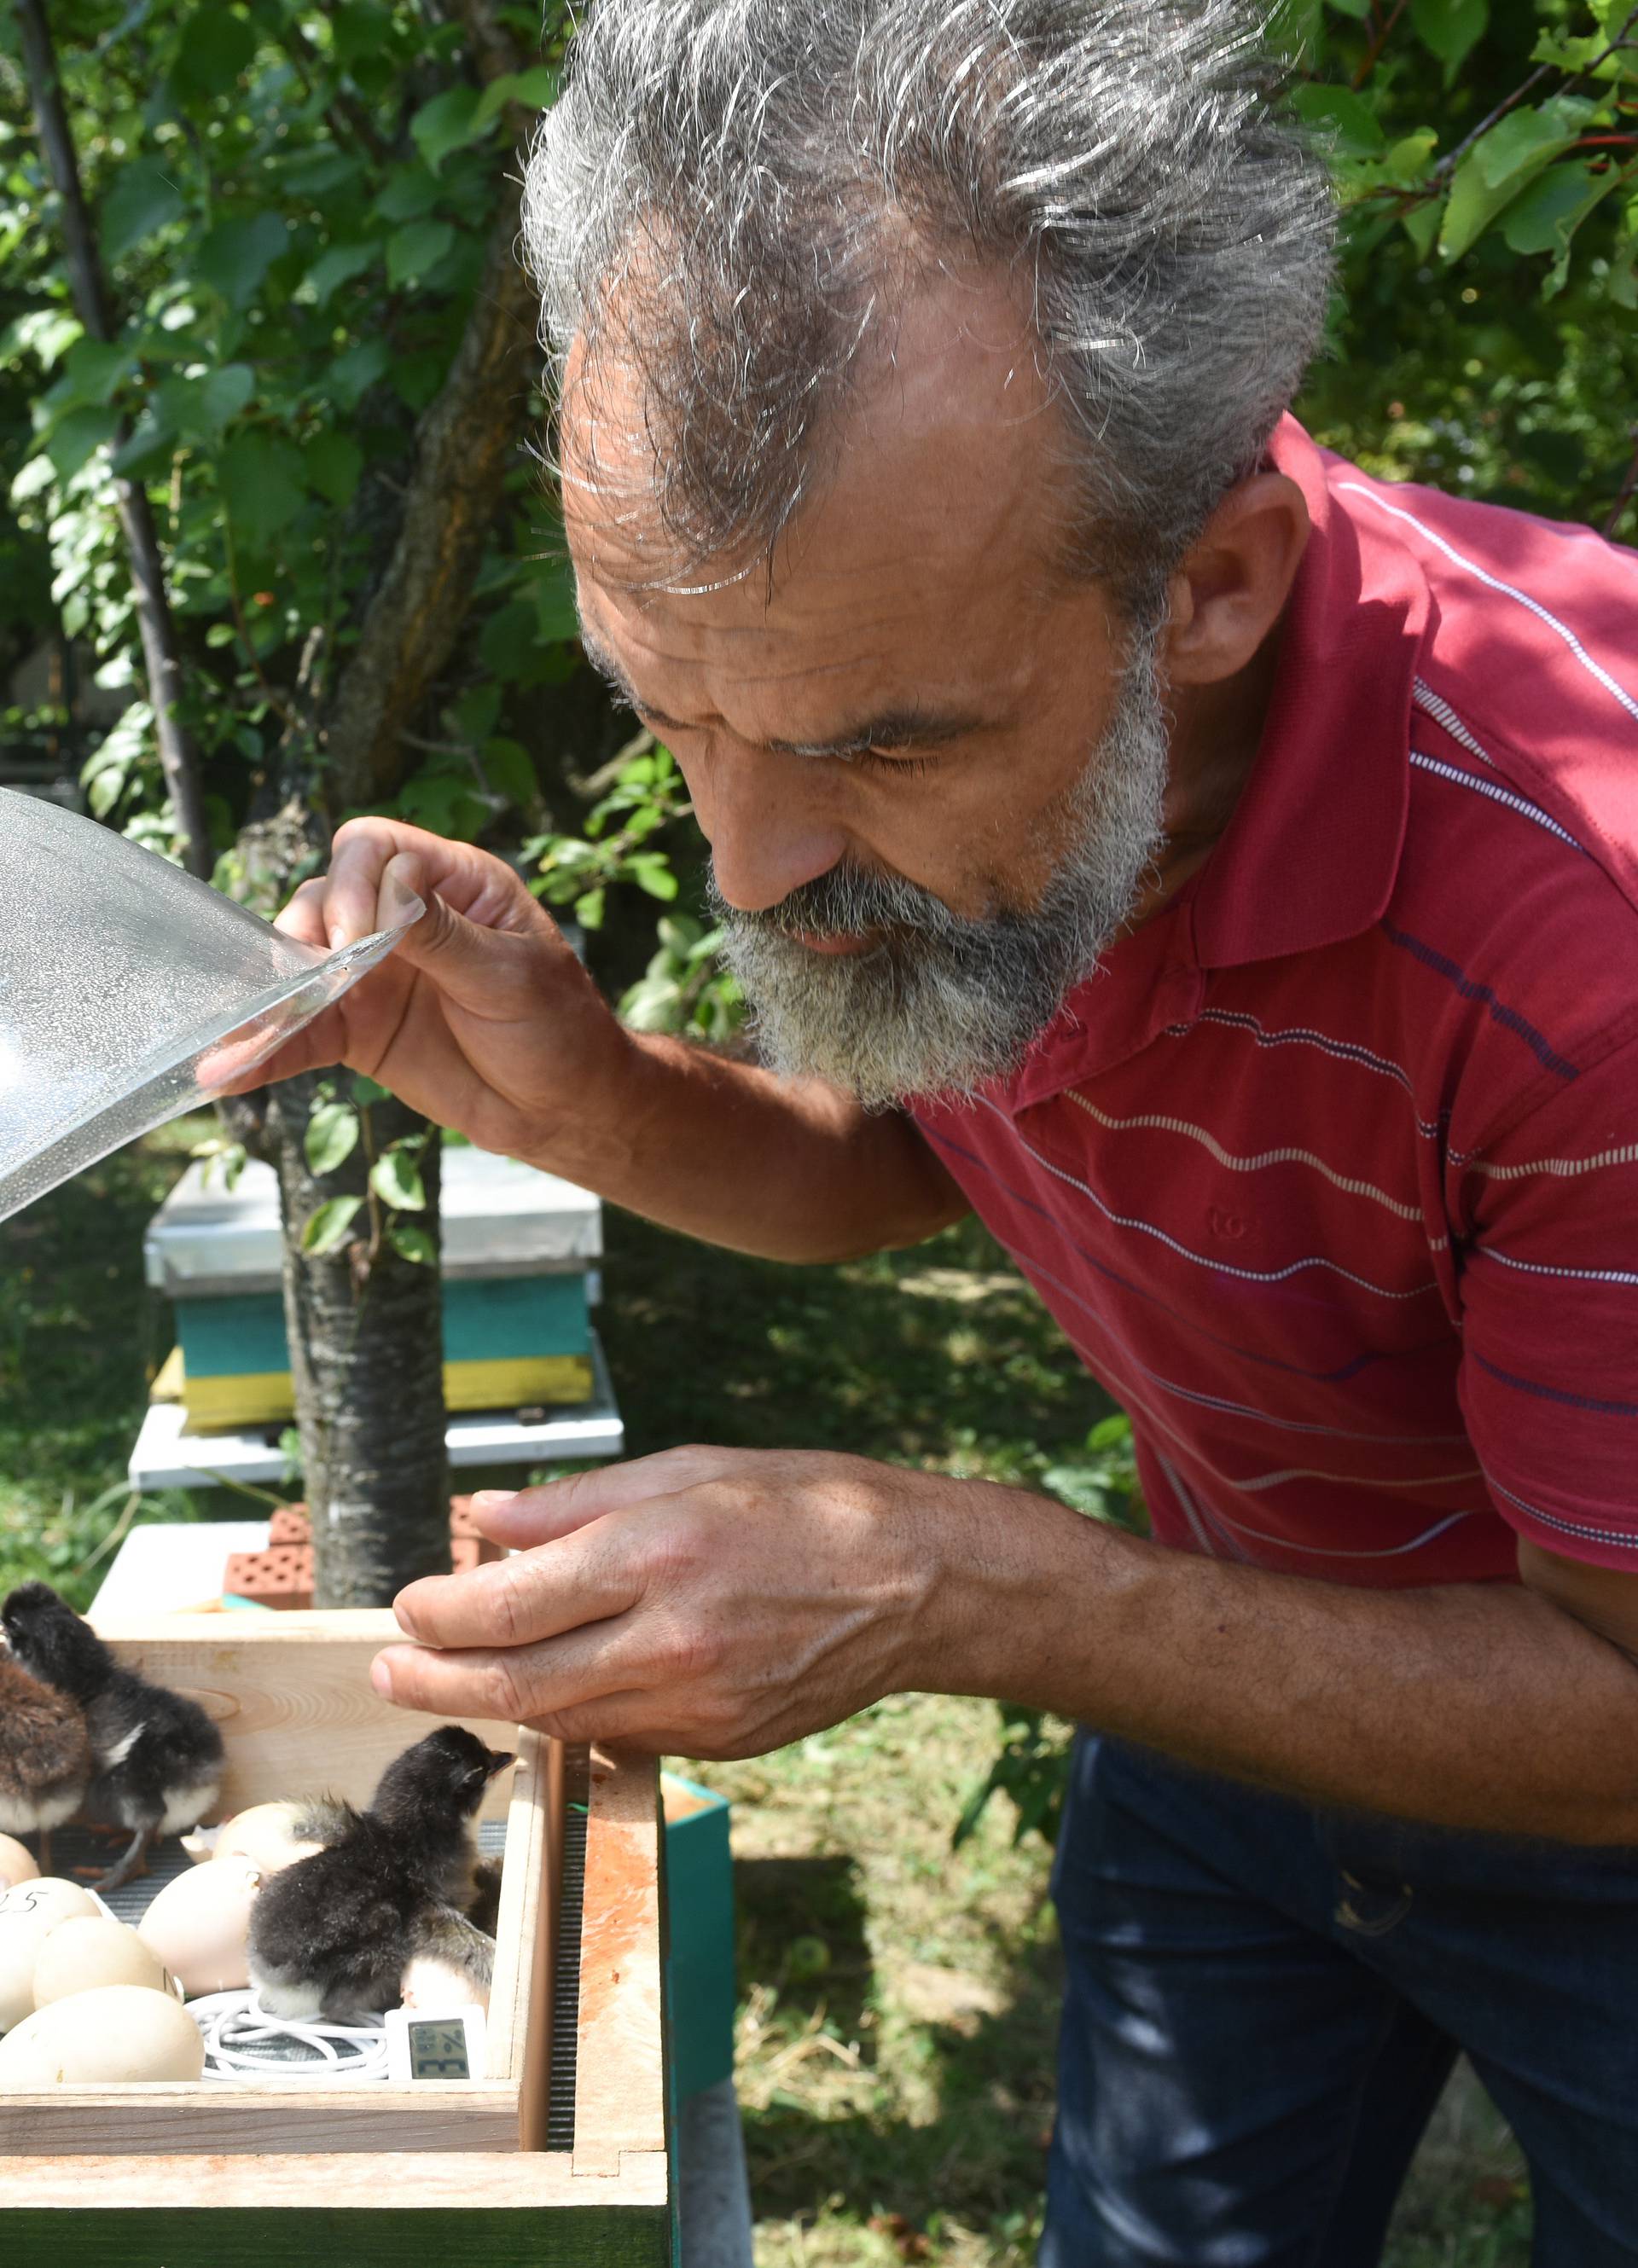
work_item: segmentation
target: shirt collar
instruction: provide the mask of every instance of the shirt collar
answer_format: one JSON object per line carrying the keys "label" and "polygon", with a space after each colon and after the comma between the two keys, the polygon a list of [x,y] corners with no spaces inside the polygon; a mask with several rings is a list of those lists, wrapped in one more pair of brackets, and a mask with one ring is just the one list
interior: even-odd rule
{"label": "shirt collar", "polygon": [[1358,525],[1332,492],[1332,476],[1352,468],[1317,446],[1289,416],[1278,427],[1267,459],[1303,490],[1312,530],[1288,602],[1280,659],[1256,762],[1228,827],[1204,868],[1157,917],[1118,941],[1039,1039],[1019,1073],[987,1090],[990,1101],[1014,1113],[1114,1066],[1199,1011],[1206,971],[1317,949],[1368,930],[1386,909],[1397,876],[1408,807],[1408,747],[1413,686],[1433,606],[1424,578],[1405,549],[1373,526]]}

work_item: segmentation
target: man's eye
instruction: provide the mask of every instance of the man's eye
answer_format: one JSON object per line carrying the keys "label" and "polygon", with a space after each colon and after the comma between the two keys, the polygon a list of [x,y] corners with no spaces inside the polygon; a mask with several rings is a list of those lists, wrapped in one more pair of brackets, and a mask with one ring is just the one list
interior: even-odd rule
{"label": "man's eye", "polygon": [[919,777],[929,770],[931,760],[905,754],[868,748],[860,751],[852,760],[861,769],[902,776]]}

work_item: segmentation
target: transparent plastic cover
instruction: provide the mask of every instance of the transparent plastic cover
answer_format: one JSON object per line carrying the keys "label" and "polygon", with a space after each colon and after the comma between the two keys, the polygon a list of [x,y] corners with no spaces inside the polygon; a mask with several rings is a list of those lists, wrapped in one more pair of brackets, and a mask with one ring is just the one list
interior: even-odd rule
{"label": "transparent plastic cover", "polygon": [[0,789],[0,1220],[117,1147],[210,1099],[259,1064],[394,949],[409,922],[330,954],[299,943],[165,860],[93,821],[34,798]]}

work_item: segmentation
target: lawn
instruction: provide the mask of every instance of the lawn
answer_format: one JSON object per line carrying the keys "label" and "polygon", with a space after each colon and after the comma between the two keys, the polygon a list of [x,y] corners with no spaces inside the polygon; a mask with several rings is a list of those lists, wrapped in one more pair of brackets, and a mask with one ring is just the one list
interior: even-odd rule
{"label": "lawn", "polygon": [[[1051,2108],[1058,1957],[1039,1839],[1013,1849],[1006,1803],[993,1804],[974,1839],[953,1853],[949,1830],[993,1748],[994,1712],[983,1702],[901,1696],[772,1758],[692,1770],[734,1799],[740,1914],[739,2079],[758,2220],[758,2268],[886,2268],[919,2259],[961,2268],[1009,2268],[1030,2260]],[[922,1249],[835,1269],[795,1271],[714,1252],[611,1216],[601,1326],[636,1454],[689,1438],[837,1448],[1030,1484],[1074,1460],[1107,1406],[1000,1255],[975,1228],[956,1229]],[[122,1477],[150,1372],[169,1346],[164,1306],[142,1285],[141,1232],[201,1130],[183,1124],[149,1138],[0,1228],[0,1586],[41,1572],[83,1602],[93,1593],[112,1536],[129,1521],[247,1513],[242,1500],[131,1498]],[[1529,2221],[1515,2153],[1470,2084],[1454,2088],[1420,2158],[1387,2257],[1388,2268],[1525,2268]]]}

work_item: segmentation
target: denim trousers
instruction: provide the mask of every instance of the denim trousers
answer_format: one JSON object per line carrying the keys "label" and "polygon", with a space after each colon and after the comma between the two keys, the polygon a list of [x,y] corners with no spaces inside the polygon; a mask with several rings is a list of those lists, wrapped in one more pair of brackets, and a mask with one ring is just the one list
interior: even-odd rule
{"label": "denim trousers", "polygon": [[1638,2261],[1638,1851],[1526,1844],[1330,1813],[1184,1769],[1153,1754],[1081,1734],[1052,1881],[1068,1970],[1041,2268],[1374,2268],[1408,2162],[1459,2049],[1466,2052],[1527,2155],[1535,2207],[1534,2268],[1632,2268]]}

